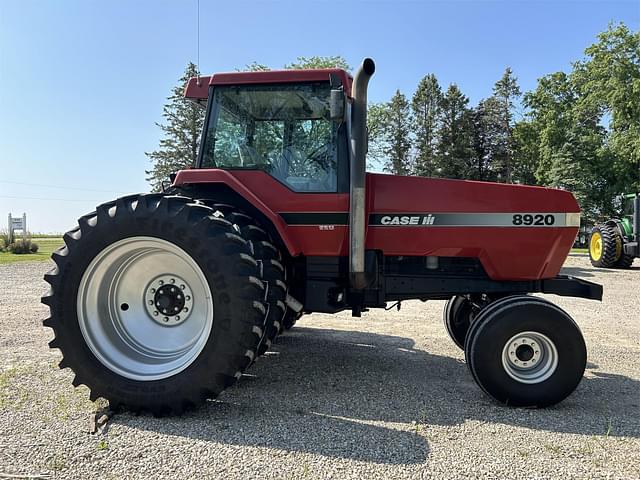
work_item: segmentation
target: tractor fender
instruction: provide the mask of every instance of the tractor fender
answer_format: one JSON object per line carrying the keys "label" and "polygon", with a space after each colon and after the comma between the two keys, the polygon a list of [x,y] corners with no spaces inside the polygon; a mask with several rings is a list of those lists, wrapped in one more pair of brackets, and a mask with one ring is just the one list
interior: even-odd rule
{"label": "tractor fender", "polygon": [[605,225],[609,226],[617,230],[620,235],[622,239],[626,241],[627,237],[627,235],[623,224],[621,220],[616,218],[605,221]]}
{"label": "tractor fender", "polygon": [[189,192],[193,196],[199,195],[205,198],[212,198],[224,203],[230,203],[244,210],[249,214],[256,216],[270,232],[281,244],[292,257],[301,254],[300,248],[290,236],[285,222],[282,217],[272,210],[250,190],[235,177],[226,170],[212,169],[179,170],[171,186]]}

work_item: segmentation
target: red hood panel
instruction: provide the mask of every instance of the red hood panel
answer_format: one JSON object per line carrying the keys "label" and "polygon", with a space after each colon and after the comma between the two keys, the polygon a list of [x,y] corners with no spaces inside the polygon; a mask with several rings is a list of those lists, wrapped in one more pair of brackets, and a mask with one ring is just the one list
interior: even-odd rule
{"label": "red hood panel", "polygon": [[[565,213],[579,213],[578,204],[569,192],[546,188],[481,182],[371,174],[367,174],[368,219],[373,222],[367,227],[366,248],[380,250],[386,255],[423,256],[455,256],[479,258],[489,276],[497,280],[531,280],[556,277],[570,250],[578,231],[578,226],[565,226]],[[291,255],[324,256],[348,256],[348,218],[349,198],[347,194],[325,193],[296,193],[264,172],[252,170],[229,171],[211,169],[180,171],[174,185],[201,183],[224,183],[255,205],[274,225]],[[517,215],[534,214],[543,225],[515,225],[510,221]],[[437,218],[432,225],[429,213]]]}

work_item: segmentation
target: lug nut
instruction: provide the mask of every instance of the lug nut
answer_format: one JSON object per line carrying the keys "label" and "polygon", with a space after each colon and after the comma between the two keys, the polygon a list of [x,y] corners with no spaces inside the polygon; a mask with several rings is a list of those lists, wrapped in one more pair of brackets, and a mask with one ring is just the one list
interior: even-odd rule
{"label": "lug nut", "polygon": [[150,300],[148,301],[149,305],[153,305],[154,301],[153,303],[153,300]]}
{"label": "lug nut", "polygon": [[175,283],[175,279],[173,277],[170,281],[172,284]]}
{"label": "lug nut", "polygon": [[179,321],[180,320],[180,316],[178,314],[175,318],[176,321]]}
{"label": "lug nut", "polygon": [[156,293],[156,289],[155,288],[151,288],[150,291],[151,294],[155,294]]}
{"label": "lug nut", "polygon": [[159,314],[159,312],[158,311],[154,311],[154,316],[158,316]]}
{"label": "lug nut", "polygon": [[163,280],[159,280],[159,284],[162,285],[164,284],[164,281]]}
{"label": "lug nut", "polygon": [[183,309],[185,313],[189,311],[190,310],[186,307],[183,308]]}
{"label": "lug nut", "polygon": [[186,296],[185,299],[186,301],[190,301],[191,299],[191,297],[190,296]]}
{"label": "lug nut", "polygon": [[183,291],[185,288],[186,288],[184,284],[181,284],[180,287]]}
{"label": "lug nut", "polygon": [[164,317],[163,319],[166,323],[167,321],[168,323],[169,319],[168,317]]}

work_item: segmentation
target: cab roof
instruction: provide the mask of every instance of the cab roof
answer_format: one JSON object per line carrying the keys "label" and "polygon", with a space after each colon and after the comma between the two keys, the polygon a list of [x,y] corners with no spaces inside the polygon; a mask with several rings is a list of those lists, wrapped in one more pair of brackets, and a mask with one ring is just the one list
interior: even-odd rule
{"label": "cab roof", "polygon": [[345,70],[334,68],[328,69],[294,70],[279,70],[248,72],[241,72],[219,73],[208,76],[193,77],[187,83],[184,94],[185,98],[200,104],[206,104],[210,86],[223,85],[264,84],[309,82],[328,82],[332,75],[338,76],[348,97],[351,93],[352,77]]}

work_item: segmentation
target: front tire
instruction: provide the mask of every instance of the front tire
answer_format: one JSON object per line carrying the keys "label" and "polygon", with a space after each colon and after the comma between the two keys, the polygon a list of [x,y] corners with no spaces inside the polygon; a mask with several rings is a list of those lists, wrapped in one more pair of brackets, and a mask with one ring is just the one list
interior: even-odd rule
{"label": "front tire", "polygon": [[465,353],[468,366],[478,385],[491,397],[503,404],[520,407],[546,407],[560,402],[573,392],[581,380],[586,366],[586,347],[581,332],[571,317],[560,308],[538,297],[512,296],[495,302],[479,313],[468,334],[465,345]]}
{"label": "front tire", "polygon": [[69,367],[75,372],[74,385],[87,384],[92,401],[101,396],[109,401],[112,408],[124,406],[134,411],[146,410],[158,415],[179,413],[217,395],[237,380],[254,359],[262,334],[266,309],[263,303],[264,289],[257,264],[249,246],[228,221],[215,215],[213,210],[186,197],[153,194],[128,196],[99,206],[95,212],[80,218],[78,227],[64,236],[65,246],[52,255],[56,267],[44,277],[52,289],[42,300],[50,309],[50,317],[43,323],[54,330],[55,337],[49,345],[62,351],[61,368]]}
{"label": "front tire", "polygon": [[443,314],[443,318],[446,330],[452,340],[460,349],[464,349],[464,344],[466,336],[471,324],[474,314],[472,302],[467,297],[459,295],[453,297],[446,302]]}

